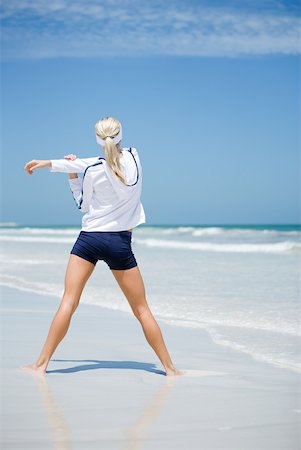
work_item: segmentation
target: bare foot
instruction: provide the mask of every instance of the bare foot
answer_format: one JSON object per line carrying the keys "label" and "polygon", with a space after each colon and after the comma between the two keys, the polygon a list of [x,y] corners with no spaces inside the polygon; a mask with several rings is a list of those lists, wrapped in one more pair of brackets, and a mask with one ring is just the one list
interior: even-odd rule
{"label": "bare foot", "polygon": [[45,366],[39,366],[39,367],[34,364],[30,364],[32,365],[21,366],[20,369],[29,373],[41,375],[45,375],[46,371],[46,370]]}
{"label": "bare foot", "polygon": [[166,369],[166,376],[175,376],[184,375],[184,372],[179,370],[175,368],[173,369]]}

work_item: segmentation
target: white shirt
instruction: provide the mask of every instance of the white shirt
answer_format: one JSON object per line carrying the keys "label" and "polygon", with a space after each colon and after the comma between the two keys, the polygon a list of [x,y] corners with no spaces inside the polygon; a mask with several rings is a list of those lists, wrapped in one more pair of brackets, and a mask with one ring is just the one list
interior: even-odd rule
{"label": "white shirt", "polygon": [[145,215],[143,206],[140,200],[142,188],[142,170],[138,153],[135,148],[122,148],[122,155],[120,158],[121,169],[126,179],[127,186],[119,180],[113,173],[103,157],[96,157],[81,159],[77,158],[72,161],[64,159],[57,159],[51,160],[52,166],[49,172],[83,173],[83,176],[73,179],[69,179],[69,184],[78,209],[85,213],[82,219],[82,231],[124,231],[135,227],[145,222]]}

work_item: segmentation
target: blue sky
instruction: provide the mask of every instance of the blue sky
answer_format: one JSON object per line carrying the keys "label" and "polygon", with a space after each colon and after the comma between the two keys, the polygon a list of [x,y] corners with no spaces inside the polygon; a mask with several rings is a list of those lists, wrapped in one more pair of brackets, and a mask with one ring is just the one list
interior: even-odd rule
{"label": "blue sky", "polygon": [[148,224],[208,224],[297,223],[300,219],[300,17],[298,2],[262,1],[169,1],[72,1],[13,0],[2,2],[2,180],[3,204],[2,221],[14,221],[20,224],[80,224],[82,213],[76,209],[65,174],[51,173],[46,169],[37,171],[31,177],[22,169],[27,160],[61,158],[67,153],[75,153],[80,157],[96,156],[101,152],[94,135],[94,124],[100,117],[112,115],[121,120],[124,132],[123,145],[137,147],[143,167],[143,190],[142,199]]}

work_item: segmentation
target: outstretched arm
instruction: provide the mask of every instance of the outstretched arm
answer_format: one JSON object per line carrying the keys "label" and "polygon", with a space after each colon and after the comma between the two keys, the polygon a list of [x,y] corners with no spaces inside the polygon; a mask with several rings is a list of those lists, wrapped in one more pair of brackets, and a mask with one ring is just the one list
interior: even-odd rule
{"label": "outstretched arm", "polygon": [[84,173],[87,167],[99,161],[99,157],[94,157],[90,158],[82,158],[84,159],[77,158],[73,160],[59,159],[55,159],[51,160],[51,167],[50,171],[53,172],[76,173]]}
{"label": "outstretched arm", "polygon": [[48,167],[51,172],[77,173],[83,173],[88,166],[92,165],[98,161],[100,157],[93,157],[91,158],[86,158],[82,159],[78,158],[72,161],[63,159],[41,160],[33,160],[29,162],[24,166],[24,170],[26,170],[32,176],[33,171],[39,168]]}

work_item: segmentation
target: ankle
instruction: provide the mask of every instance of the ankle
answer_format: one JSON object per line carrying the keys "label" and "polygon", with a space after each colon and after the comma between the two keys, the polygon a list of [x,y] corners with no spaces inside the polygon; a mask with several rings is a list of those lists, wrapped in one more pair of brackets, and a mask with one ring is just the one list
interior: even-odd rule
{"label": "ankle", "polygon": [[40,359],[33,365],[37,368],[40,369],[42,368],[46,368],[48,364],[49,360],[41,359]]}
{"label": "ankle", "polygon": [[167,363],[169,364],[164,365],[165,370],[170,371],[174,371],[176,370],[173,364],[171,363]]}

